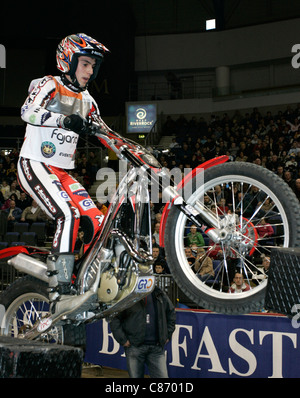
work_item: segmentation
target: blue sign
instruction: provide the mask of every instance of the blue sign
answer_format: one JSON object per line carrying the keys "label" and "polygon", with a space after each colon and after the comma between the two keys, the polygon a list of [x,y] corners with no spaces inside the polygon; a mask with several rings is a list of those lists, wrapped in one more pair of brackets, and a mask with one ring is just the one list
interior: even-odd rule
{"label": "blue sign", "polygon": [[[269,315],[252,315],[234,316],[188,310],[177,310],[176,328],[171,341],[166,347],[169,378],[227,378],[231,377],[256,378],[300,378],[300,350],[299,329],[292,325],[291,320],[283,316]],[[107,322],[104,320],[87,326],[87,341],[86,362],[122,369],[126,369],[126,361],[123,348],[114,339]]]}
{"label": "blue sign", "polygon": [[148,104],[144,105],[128,105],[127,112],[127,133],[149,133],[155,125],[157,118],[157,110],[155,104]]}

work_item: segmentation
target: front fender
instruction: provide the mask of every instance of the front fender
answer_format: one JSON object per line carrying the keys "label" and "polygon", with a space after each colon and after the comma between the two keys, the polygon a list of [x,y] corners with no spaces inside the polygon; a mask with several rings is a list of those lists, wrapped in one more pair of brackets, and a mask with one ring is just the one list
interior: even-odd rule
{"label": "front fender", "polygon": [[[222,164],[228,161],[229,157],[225,155],[218,157],[209,160],[201,164],[191,171],[188,175],[183,178],[177,186],[177,190],[180,195],[185,185],[200,173],[212,167],[217,165]],[[159,245],[164,248],[164,242],[165,228],[168,216],[171,209],[173,205],[174,199],[170,202],[167,202],[164,208],[161,220],[160,227],[160,234],[159,232],[160,240]]]}

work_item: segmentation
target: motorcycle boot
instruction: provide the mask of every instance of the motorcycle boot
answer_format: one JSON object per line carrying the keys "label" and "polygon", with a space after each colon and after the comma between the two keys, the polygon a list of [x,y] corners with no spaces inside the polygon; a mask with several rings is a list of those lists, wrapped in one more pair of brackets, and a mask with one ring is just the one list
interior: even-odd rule
{"label": "motorcycle boot", "polygon": [[50,302],[57,300],[60,295],[65,293],[69,293],[70,291],[71,284],[74,265],[74,253],[58,253],[56,254],[50,254],[47,258],[47,274],[49,278],[49,294]]}
{"label": "motorcycle boot", "polygon": [[49,280],[49,285],[50,315],[55,319],[67,314],[72,313],[78,309],[91,298],[95,294],[92,292],[86,292],[85,294],[81,295],[72,294],[72,279],[74,264],[74,253],[58,253],[49,255],[47,259],[47,273]]}

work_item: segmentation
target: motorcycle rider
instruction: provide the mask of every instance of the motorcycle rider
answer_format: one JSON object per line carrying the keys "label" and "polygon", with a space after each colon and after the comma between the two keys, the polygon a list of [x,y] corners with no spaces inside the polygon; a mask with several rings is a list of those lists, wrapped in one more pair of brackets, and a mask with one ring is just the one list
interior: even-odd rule
{"label": "motorcycle rider", "polygon": [[[52,254],[65,253],[73,253],[80,222],[84,224],[86,245],[90,243],[98,230],[104,216],[95,205],[86,191],[67,171],[75,167],[76,146],[80,136],[89,133],[89,127],[88,120],[103,123],[96,103],[87,90],[89,83],[96,78],[100,66],[105,54],[109,51],[105,46],[86,34],[80,33],[67,36],[59,43],[56,53],[57,68],[63,74],[59,76],[46,76],[31,83],[29,91],[29,95],[21,109],[21,117],[27,124],[25,138],[20,153],[18,164],[18,176],[20,185],[56,223],[56,227],[51,250]],[[53,260],[49,276],[54,276],[57,272]]]}

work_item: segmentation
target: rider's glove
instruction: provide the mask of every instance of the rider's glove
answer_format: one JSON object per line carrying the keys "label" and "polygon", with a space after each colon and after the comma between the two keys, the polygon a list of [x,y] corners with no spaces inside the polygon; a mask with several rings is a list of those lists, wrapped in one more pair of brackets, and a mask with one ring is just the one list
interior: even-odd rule
{"label": "rider's glove", "polygon": [[71,114],[73,115],[67,116],[63,119],[62,124],[63,128],[70,130],[80,135],[82,134],[91,133],[91,131],[90,124],[84,119],[80,116],[75,114]]}

